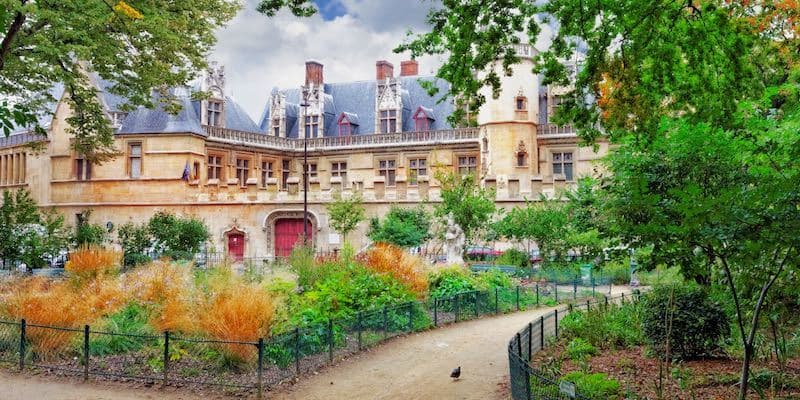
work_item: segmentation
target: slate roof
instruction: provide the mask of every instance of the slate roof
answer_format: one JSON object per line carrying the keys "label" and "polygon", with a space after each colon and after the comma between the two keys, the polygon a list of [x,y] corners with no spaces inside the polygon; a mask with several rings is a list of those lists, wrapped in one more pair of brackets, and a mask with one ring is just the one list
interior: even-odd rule
{"label": "slate roof", "polygon": [[[377,87],[377,80],[341,83],[327,83],[323,84],[326,128],[323,136],[338,136],[337,122],[342,113],[347,113],[349,120],[353,115],[358,122],[359,127],[354,134],[372,134],[376,132],[375,122]],[[436,102],[450,87],[446,81],[429,76],[407,76],[395,78],[401,82],[401,96],[403,104],[403,131],[414,131],[413,112],[421,106],[425,108],[426,112],[433,121],[430,130],[452,129],[446,118],[455,110],[452,101]],[[301,88],[281,89],[274,88],[271,93],[281,92],[286,96],[287,118],[287,137],[298,138],[297,118],[300,111],[298,105],[301,99]],[[435,97],[429,96],[427,92],[420,84],[420,80],[433,81],[440,91]],[[268,101],[260,120],[260,128],[266,132],[269,127],[270,104]],[[290,108],[293,114],[291,122],[289,118]]]}

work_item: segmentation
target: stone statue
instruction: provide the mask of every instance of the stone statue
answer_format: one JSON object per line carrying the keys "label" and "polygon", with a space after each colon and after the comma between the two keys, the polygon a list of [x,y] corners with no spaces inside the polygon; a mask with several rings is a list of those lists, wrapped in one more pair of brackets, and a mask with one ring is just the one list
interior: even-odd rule
{"label": "stone statue", "polygon": [[445,238],[446,260],[448,264],[464,264],[463,255],[463,248],[465,244],[465,236],[463,231],[459,225],[455,223],[452,213],[447,215],[447,225],[445,233]]}

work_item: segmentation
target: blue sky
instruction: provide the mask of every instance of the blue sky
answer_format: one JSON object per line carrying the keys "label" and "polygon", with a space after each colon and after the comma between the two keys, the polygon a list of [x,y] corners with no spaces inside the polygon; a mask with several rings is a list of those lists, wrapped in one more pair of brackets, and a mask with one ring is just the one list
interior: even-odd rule
{"label": "blue sky", "polygon": [[347,8],[341,1],[337,0],[315,0],[323,19],[329,21],[341,16],[347,15]]}

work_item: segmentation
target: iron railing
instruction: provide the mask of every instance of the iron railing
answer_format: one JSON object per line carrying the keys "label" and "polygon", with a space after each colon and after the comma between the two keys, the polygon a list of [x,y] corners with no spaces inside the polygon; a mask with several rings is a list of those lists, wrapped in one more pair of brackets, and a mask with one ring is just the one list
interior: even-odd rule
{"label": "iron railing", "polygon": [[612,303],[638,300],[638,294],[627,294],[623,293],[619,295],[587,298],[580,301],[575,300],[564,307],[560,307],[532,321],[512,337],[508,344],[509,370],[509,386],[511,390],[511,396],[513,400],[591,400],[587,397],[582,395],[572,383],[547,374],[533,365],[531,361],[535,353],[543,349],[550,338],[559,338],[559,321],[572,312],[583,310],[588,311],[595,307],[607,310]]}
{"label": "iron railing", "polygon": [[595,288],[583,287],[579,290],[574,288],[554,283],[458,293],[454,295],[361,311],[346,317],[272,333],[270,337],[249,341],[221,339],[173,332],[149,333],[116,331],[88,325],[82,326],[62,327],[34,324],[29,321],[0,321],[0,364],[21,371],[32,369],[51,374],[82,377],[85,381],[94,376],[110,379],[132,379],[154,384],[194,388],[214,386],[255,393],[261,398],[266,388],[275,386],[288,379],[313,372],[325,366],[396,336],[481,317],[539,306],[556,304],[556,299],[576,301],[581,296],[590,296]]}

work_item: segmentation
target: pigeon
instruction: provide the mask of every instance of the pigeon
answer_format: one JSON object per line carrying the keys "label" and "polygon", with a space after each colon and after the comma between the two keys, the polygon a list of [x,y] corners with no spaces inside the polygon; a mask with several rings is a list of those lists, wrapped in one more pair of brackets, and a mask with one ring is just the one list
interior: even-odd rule
{"label": "pigeon", "polygon": [[460,366],[456,368],[451,372],[450,377],[455,379],[453,380],[455,380],[459,379],[461,372],[461,366]]}

